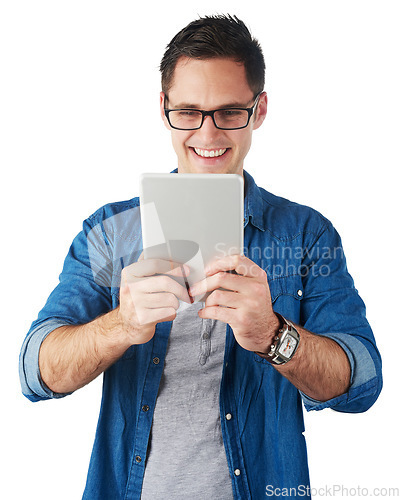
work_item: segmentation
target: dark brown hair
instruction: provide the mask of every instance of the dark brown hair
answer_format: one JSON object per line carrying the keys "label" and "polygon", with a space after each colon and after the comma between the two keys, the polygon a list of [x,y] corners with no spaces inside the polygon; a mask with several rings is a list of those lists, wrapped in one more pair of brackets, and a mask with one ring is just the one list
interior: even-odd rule
{"label": "dark brown hair", "polygon": [[217,15],[213,16],[206,16],[190,23],[177,34],[168,44],[160,65],[160,69],[162,77],[162,90],[167,93],[172,85],[175,67],[180,57],[184,56],[197,59],[230,58],[244,64],[248,83],[255,96],[264,89],[265,77],[265,64],[262,50],[257,40],[253,37],[244,23],[235,16],[225,15]]}

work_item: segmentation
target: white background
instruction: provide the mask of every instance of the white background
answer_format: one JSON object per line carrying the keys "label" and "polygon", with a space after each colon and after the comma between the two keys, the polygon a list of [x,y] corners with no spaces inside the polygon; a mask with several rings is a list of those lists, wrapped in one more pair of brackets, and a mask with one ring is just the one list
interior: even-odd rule
{"label": "white background", "polygon": [[1,443],[3,462],[0,497],[10,499],[70,500],[80,498],[83,491],[100,403],[101,378],[67,399],[32,404],[21,395],[17,370],[19,349],[26,332],[57,281],[66,252],[83,219],[107,202],[131,198],[138,194],[138,175],[145,171],[169,172],[176,164],[168,133],[161,123],[158,110],[160,83],[158,65],[165,47],[174,34],[199,14],[232,12],[243,19],[262,44],[267,66],[266,88],[269,98],[269,114],[262,128],[254,133],[253,146],[245,165],[259,185],[275,193],[316,208],[329,218],[341,233],[350,271],[364,300],[384,362],[384,389],[376,405],[364,415],[339,414],[329,410],[305,415],[312,487],[323,490],[314,498],[324,498],[332,486],[375,488],[400,487],[398,414],[399,260],[398,188],[400,103],[398,2],[382,0],[290,1],[204,1],[196,9],[187,2],[68,1],[8,1],[0,3],[0,103],[2,338],[1,378],[2,382]]}

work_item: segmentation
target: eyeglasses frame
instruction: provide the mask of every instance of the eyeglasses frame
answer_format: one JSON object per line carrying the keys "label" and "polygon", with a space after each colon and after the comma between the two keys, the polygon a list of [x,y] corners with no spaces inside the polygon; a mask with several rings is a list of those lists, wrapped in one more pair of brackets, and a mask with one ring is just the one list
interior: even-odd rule
{"label": "eyeglasses frame", "polygon": [[[243,129],[247,127],[258,103],[263,90],[255,96],[255,100],[253,105],[249,108],[233,107],[222,108],[214,110],[206,111],[198,109],[193,108],[189,108],[169,109],[164,106],[164,112],[169,124],[173,129],[187,131],[195,130],[199,130],[202,126],[204,122],[205,116],[211,116],[215,127],[221,130],[238,130]],[[239,127],[232,128],[220,127],[216,124],[214,114],[219,111],[224,111],[226,110],[238,110],[247,111],[248,117],[246,125]],[[199,126],[194,128],[180,128],[172,125],[170,120],[169,113],[172,111],[197,111],[202,114],[202,118],[201,122]],[[169,99],[166,94],[165,96],[165,101]]]}

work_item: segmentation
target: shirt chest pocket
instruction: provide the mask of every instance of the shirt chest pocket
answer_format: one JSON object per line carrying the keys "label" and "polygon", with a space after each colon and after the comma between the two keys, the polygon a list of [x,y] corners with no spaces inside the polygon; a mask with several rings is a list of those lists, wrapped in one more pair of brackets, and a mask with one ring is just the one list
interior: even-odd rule
{"label": "shirt chest pocket", "polygon": [[277,278],[269,279],[269,284],[272,302],[274,310],[294,322],[298,324],[300,323],[301,311],[301,302],[304,297],[304,293],[301,275],[291,275],[289,276],[281,276]]}

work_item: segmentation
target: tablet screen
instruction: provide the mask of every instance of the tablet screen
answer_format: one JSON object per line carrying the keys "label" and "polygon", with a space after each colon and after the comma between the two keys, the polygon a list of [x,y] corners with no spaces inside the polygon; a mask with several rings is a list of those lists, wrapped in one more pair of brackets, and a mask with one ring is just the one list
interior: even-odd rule
{"label": "tablet screen", "polygon": [[188,281],[189,286],[204,278],[204,268],[212,259],[230,255],[243,253],[243,208],[244,186],[243,178],[235,174],[142,174],[140,182],[140,203],[144,258],[163,258],[186,264],[192,269]]}

